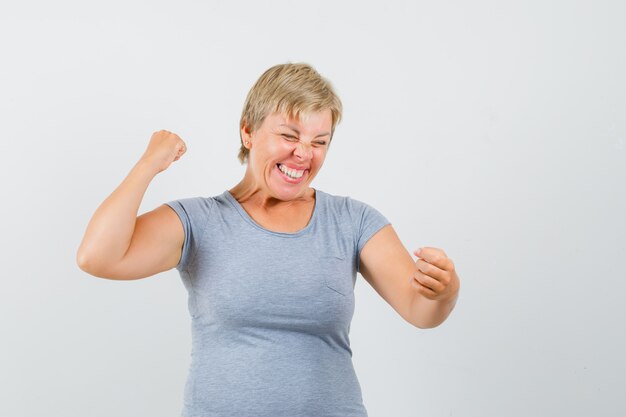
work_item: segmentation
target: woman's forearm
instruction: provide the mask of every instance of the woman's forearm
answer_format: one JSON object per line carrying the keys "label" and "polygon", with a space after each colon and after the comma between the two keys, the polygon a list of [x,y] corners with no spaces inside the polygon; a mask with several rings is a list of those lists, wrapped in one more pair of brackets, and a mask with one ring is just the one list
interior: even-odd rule
{"label": "woman's forearm", "polygon": [[458,290],[451,299],[441,300],[431,300],[418,293],[415,294],[411,307],[411,311],[413,319],[411,323],[417,327],[425,329],[435,327],[444,322],[454,308],[458,297]]}
{"label": "woman's forearm", "polygon": [[140,159],[120,185],[103,202],[96,210],[89,223],[77,253],[76,261],[82,270],[96,270],[104,265],[121,260],[130,246],[135,226],[138,210],[146,190],[158,171],[153,165],[144,160]]}

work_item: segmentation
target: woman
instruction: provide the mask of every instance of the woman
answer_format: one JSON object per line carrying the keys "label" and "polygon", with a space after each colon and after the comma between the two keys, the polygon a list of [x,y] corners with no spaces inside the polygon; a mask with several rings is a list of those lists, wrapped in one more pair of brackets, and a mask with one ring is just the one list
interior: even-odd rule
{"label": "woman", "polygon": [[351,198],[335,196],[309,187],[321,168],[343,108],[331,85],[306,63],[273,66],[263,74],[249,92],[240,121],[241,146],[238,159],[247,166],[243,180],[221,195],[174,200],[138,217],[138,206],[152,178],[186,153],[185,142],[175,134],[164,130],[154,133],[146,151],[119,187],[100,205],[90,222],[76,257],[82,270],[99,277],[123,280],[143,278],[177,267],[188,293],[193,336],[191,365],[186,385],[183,416],[367,416],[353,364],[348,334],[354,310],[354,285],[357,271],[408,322],[419,328],[435,327],[445,320],[453,308],[459,291],[459,280],[451,260],[438,248],[422,248],[415,263],[385,217],[372,207]]}

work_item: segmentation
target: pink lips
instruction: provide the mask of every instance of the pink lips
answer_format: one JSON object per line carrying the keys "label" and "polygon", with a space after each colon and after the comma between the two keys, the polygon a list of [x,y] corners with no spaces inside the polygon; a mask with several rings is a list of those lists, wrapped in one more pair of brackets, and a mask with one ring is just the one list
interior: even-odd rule
{"label": "pink lips", "polygon": [[278,164],[283,165],[286,167],[290,169],[297,170],[305,170],[309,169],[308,167],[304,166],[291,165],[284,163],[280,163]]}
{"label": "pink lips", "polygon": [[[278,165],[276,165],[276,169],[278,173],[285,181],[293,184],[297,184],[303,181],[308,171],[309,170],[305,171],[301,177],[297,179],[294,179],[286,175],[279,169]],[[290,168],[292,168],[287,165],[284,165]]]}

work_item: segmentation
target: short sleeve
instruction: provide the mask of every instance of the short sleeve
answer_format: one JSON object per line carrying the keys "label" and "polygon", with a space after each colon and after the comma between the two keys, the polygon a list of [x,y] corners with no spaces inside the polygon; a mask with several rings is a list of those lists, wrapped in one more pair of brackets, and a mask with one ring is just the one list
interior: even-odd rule
{"label": "short sleeve", "polygon": [[175,200],[165,203],[174,210],[180,219],[184,230],[184,240],[181,257],[176,267],[177,270],[187,270],[192,263],[201,243],[212,204],[212,199],[199,197],[195,197]]}
{"label": "short sleeve", "polygon": [[377,210],[371,206],[358,200],[350,199],[351,213],[355,235],[357,262],[357,272],[359,272],[359,257],[361,251],[370,238],[386,225],[391,224],[389,220]]}

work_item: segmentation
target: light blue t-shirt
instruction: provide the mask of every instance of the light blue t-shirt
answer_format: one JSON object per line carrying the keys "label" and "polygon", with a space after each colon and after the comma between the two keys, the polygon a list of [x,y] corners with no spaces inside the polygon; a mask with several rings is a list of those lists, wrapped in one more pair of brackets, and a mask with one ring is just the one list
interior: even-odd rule
{"label": "light blue t-shirt", "polygon": [[353,366],[349,332],[355,304],[354,288],[359,262],[358,255],[367,241],[389,221],[375,209],[362,202],[316,190],[313,214],[307,226],[295,233],[273,232],[257,224],[228,191],[214,197],[186,198],[165,203],[178,213],[184,227],[185,237],[181,259],[176,267],[188,292],[188,306],[192,321],[192,347],[190,368],[184,391],[183,417],[367,417],[360,386]]}

